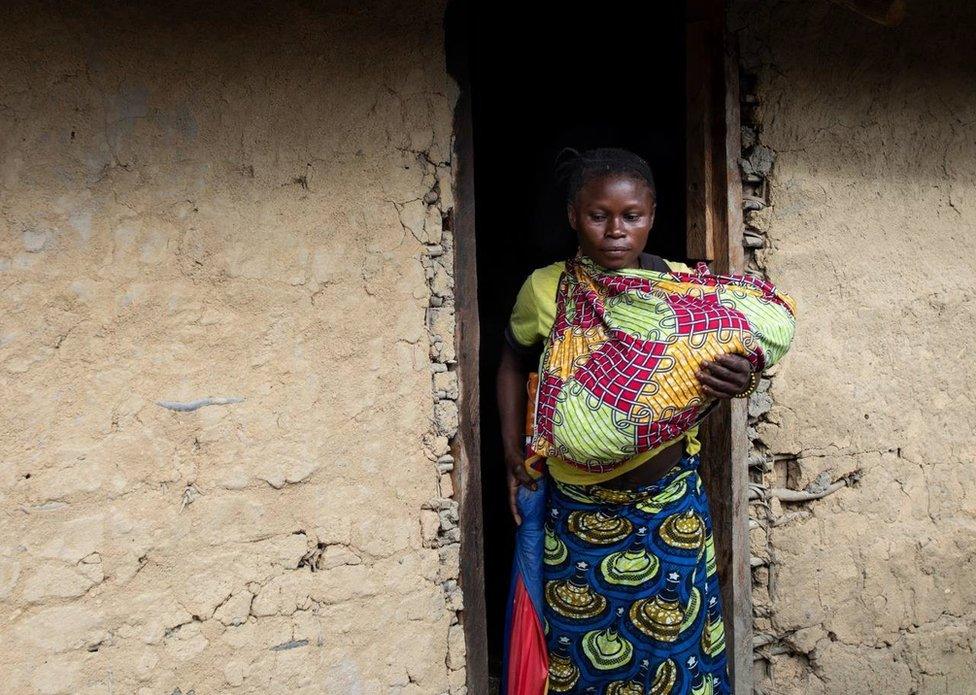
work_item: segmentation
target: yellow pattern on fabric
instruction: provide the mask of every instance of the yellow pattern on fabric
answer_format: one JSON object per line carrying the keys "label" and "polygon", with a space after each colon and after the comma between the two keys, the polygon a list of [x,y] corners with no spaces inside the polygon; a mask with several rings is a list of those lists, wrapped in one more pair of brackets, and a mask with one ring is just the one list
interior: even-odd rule
{"label": "yellow pattern on fabric", "polygon": [[[518,293],[509,321],[510,329],[517,342],[526,347],[547,339],[555,321],[557,291],[559,278],[564,267],[564,261],[557,261],[532,272],[524,282]],[[556,457],[549,457],[546,462],[550,473],[554,479],[567,483],[585,485],[607,481],[634,469],[682,437],[686,439],[685,450],[689,456],[698,453],[702,447],[698,438],[699,425],[684,432],[681,437],[664,442],[652,449],[636,455],[612,470],[604,473],[591,473],[571,465]],[[671,271],[694,272],[694,269],[683,263],[663,259]]]}

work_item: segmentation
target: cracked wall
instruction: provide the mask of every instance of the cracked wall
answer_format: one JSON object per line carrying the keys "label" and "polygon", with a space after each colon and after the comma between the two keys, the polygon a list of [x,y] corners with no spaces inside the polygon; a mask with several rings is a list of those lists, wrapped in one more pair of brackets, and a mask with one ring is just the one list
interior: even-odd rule
{"label": "cracked wall", "polygon": [[790,356],[774,369],[764,390],[751,400],[753,550],[757,691],[769,693],[970,693],[976,691],[976,495],[976,439],[966,418],[975,412],[971,353],[976,346],[976,270],[976,94],[976,52],[969,37],[976,25],[974,8],[946,1],[909,4],[905,23],[889,30],[828,2],[759,2],[733,1],[729,28],[738,35],[743,71],[743,171],[746,189],[746,246],[752,250],[751,265],[796,297],[800,308],[796,338]]}
{"label": "cracked wall", "polygon": [[0,634],[5,693],[463,693],[465,676],[451,447],[457,424],[452,265],[452,118],[457,89],[444,70],[442,3],[391,2],[246,4],[38,3],[6,7],[0,43],[0,382],[5,398],[0,420]]}

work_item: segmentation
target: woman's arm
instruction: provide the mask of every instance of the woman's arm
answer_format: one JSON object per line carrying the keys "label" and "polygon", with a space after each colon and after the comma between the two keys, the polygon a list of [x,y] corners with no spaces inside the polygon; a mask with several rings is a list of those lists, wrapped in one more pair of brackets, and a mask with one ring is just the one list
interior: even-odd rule
{"label": "woman's arm", "polygon": [[516,502],[518,485],[523,484],[536,491],[537,487],[535,482],[524,468],[524,437],[527,397],[526,388],[528,371],[518,356],[509,344],[503,340],[500,361],[497,373],[496,388],[508,488],[510,509],[516,524],[520,525],[521,521]]}

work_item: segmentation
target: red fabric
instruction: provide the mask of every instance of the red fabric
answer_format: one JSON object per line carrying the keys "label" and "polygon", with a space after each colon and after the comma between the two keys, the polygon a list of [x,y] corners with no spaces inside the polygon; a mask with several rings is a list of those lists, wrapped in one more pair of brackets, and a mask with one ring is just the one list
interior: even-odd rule
{"label": "red fabric", "polygon": [[508,692],[503,695],[545,695],[548,691],[548,658],[546,640],[538,614],[524,585],[521,576],[516,578],[515,598],[513,607],[508,676]]}

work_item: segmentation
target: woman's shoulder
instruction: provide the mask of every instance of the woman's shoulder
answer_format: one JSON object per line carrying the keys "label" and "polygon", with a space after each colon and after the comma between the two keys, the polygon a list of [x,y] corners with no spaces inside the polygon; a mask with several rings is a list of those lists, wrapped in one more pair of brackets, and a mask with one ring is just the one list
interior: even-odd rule
{"label": "woman's shoulder", "polygon": [[544,266],[538,267],[531,271],[530,276],[536,278],[547,278],[555,275],[557,278],[565,267],[565,260],[558,260]]}
{"label": "woman's shoulder", "polygon": [[562,272],[565,268],[565,260],[558,260],[545,266],[539,267],[532,271],[531,275],[538,280],[547,281],[558,280]]}
{"label": "woman's shoulder", "polygon": [[671,271],[685,272],[694,272],[693,268],[684,263],[661,257],[668,266]]}
{"label": "woman's shoulder", "polygon": [[558,283],[562,272],[565,266],[565,262],[561,259],[545,266],[539,267],[531,271],[526,278],[524,284],[530,287],[537,293],[548,295],[548,289],[551,287],[554,291]]}
{"label": "woman's shoulder", "polygon": [[641,268],[662,270],[661,265],[663,264],[667,270],[674,272],[694,272],[693,268],[682,262],[673,260],[654,254],[647,252],[642,252],[640,258]]}

